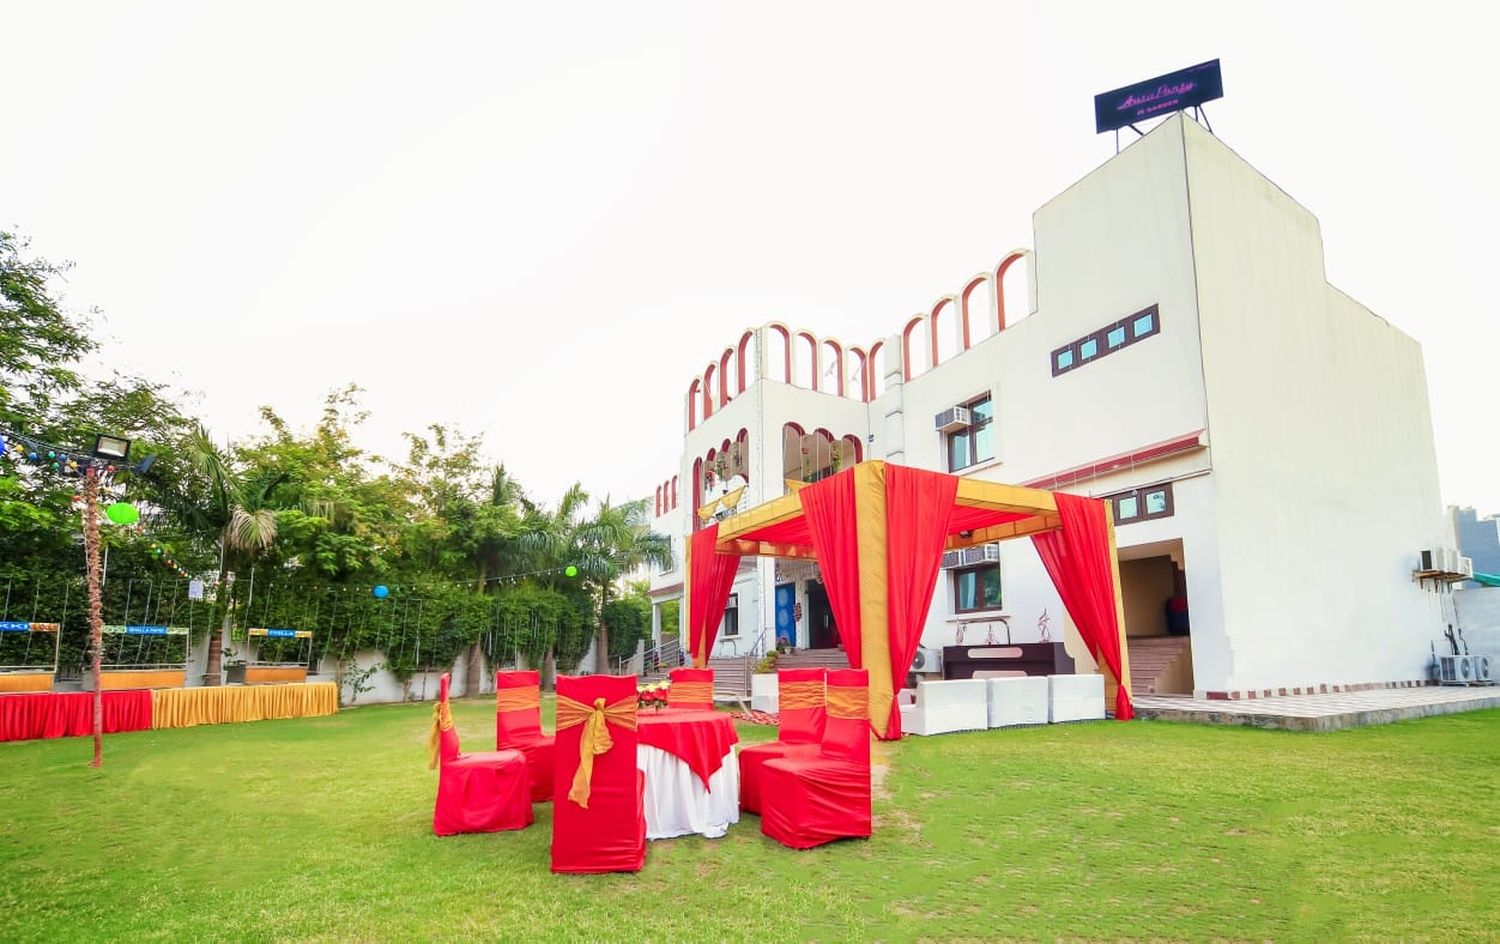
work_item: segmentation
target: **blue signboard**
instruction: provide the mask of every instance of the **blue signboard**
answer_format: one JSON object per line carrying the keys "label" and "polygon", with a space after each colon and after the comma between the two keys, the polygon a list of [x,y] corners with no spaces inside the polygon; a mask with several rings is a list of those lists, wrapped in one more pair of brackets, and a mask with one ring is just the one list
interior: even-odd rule
{"label": "blue signboard", "polygon": [[295,630],[289,629],[268,628],[266,632],[267,637],[274,638],[294,638],[297,634]]}
{"label": "blue signboard", "polygon": [[168,627],[161,625],[127,625],[125,628],[125,635],[156,636],[164,636],[168,634]]}
{"label": "blue signboard", "polygon": [[30,626],[29,622],[21,621],[0,621],[0,632],[29,632]]}
{"label": "blue signboard", "polygon": [[1128,126],[1136,122],[1192,107],[1222,97],[1223,93],[1219,59],[1215,59],[1172,73],[1117,89],[1095,96],[1096,132],[1101,133]]}

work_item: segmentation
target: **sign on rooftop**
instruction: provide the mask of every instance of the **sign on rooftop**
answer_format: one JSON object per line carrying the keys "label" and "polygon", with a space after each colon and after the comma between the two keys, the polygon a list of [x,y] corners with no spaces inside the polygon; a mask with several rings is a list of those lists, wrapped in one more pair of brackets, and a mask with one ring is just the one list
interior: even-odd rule
{"label": "sign on rooftop", "polygon": [[1210,61],[1095,96],[1096,134],[1132,125],[1136,122],[1197,106],[1222,97],[1223,93],[1219,59]]}

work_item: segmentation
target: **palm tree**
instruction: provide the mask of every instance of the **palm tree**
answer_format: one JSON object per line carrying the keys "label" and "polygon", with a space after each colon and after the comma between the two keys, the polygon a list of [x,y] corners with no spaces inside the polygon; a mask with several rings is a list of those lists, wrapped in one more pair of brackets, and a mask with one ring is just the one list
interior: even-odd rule
{"label": "palm tree", "polygon": [[[478,592],[482,594],[497,592],[496,578],[519,571],[524,558],[522,547],[535,507],[526,496],[519,483],[501,464],[491,470],[488,493],[476,508],[473,522],[474,548],[472,559],[478,575]],[[477,639],[469,648],[466,664],[465,691],[472,694],[480,690],[481,678],[482,644]]]}
{"label": "palm tree", "polygon": [[267,469],[237,470],[231,456],[219,448],[203,426],[198,423],[182,445],[187,474],[174,488],[159,497],[163,508],[191,533],[217,545],[220,555],[217,591],[226,602],[222,624],[210,630],[205,683],[221,684],[223,637],[233,626],[233,610],[227,601],[227,578],[232,569],[248,564],[271,547],[276,538],[278,519],[270,500],[272,492],[286,479],[286,474]]}
{"label": "palm tree", "polygon": [[651,531],[645,499],[614,506],[607,496],[592,517],[579,524],[573,535],[574,563],[595,597],[597,619],[596,656],[596,671],[602,674],[609,672],[608,629],[603,614],[612,592],[626,575],[647,563],[666,567],[672,560],[671,537]]}

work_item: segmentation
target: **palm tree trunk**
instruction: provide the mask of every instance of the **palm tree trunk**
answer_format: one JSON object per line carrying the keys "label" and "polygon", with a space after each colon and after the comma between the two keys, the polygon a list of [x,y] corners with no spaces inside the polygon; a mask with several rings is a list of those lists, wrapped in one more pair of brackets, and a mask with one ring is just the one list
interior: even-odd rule
{"label": "palm tree trunk", "polygon": [[596,642],[596,674],[611,674],[608,628],[604,616],[604,612],[608,593],[607,587],[601,591]]}
{"label": "palm tree trunk", "polygon": [[481,643],[477,641],[469,647],[466,666],[464,696],[471,697],[481,694],[483,653]]}
{"label": "palm tree trunk", "polygon": [[217,686],[222,684],[222,661],[223,639],[231,631],[233,618],[232,602],[227,585],[228,561],[226,556],[222,563],[218,577],[217,593],[222,596],[225,605],[224,616],[220,627],[211,628],[208,642],[206,668],[204,679],[204,686]]}

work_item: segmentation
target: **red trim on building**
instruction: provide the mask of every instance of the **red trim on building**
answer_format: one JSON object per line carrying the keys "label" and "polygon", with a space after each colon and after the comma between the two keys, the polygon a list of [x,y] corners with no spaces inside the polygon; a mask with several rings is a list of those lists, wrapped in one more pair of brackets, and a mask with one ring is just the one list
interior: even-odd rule
{"label": "red trim on building", "polygon": [[1133,451],[1116,455],[1041,477],[1022,483],[1026,487],[1052,490],[1119,470],[1203,447],[1203,429],[1193,433],[1139,448]]}

